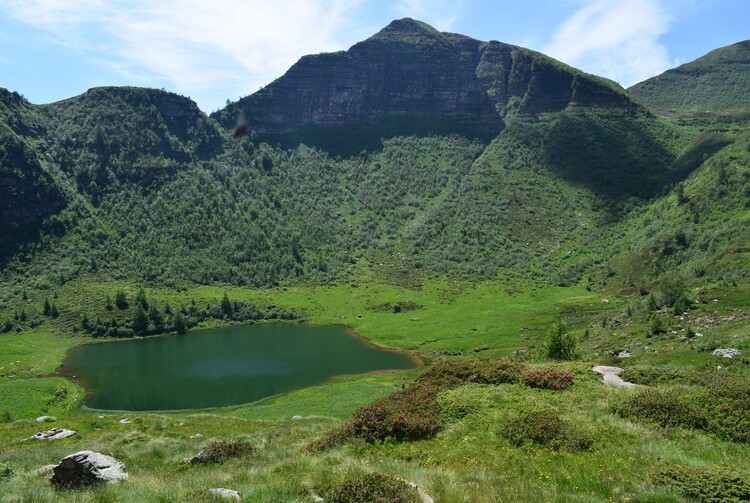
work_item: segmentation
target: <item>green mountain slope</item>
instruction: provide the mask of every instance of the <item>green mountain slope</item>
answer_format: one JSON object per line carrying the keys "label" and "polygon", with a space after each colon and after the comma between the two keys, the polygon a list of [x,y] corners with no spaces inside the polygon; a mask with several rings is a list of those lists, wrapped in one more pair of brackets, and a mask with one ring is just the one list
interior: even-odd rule
{"label": "green mountain slope", "polygon": [[702,57],[633,86],[628,91],[641,102],[664,114],[675,115],[687,115],[700,117],[723,116],[747,118],[750,114],[750,41],[745,41],[714,50]]}
{"label": "green mountain slope", "polygon": [[0,88],[0,182],[0,251],[0,265],[24,242],[37,240],[39,231],[45,218],[56,213],[66,205],[66,199],[60,187],[52,176],[41,164],[34,145],[34,138],[42,128],[40,115],[19,95]]}

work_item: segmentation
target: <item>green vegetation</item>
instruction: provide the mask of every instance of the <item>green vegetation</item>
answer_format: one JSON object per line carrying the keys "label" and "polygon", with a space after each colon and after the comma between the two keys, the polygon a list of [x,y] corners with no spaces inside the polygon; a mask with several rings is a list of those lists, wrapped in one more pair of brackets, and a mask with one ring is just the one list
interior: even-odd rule
{"label": "green vegetation", "polygon": [[640,83],[629,89],[630,93],[643,103],[661,112],[686,119],[692,117],[694,121],[699,123],[720,120],[729,122],[739,120],[746,122],[750,111],[750,100],[746,92],[750,85],[748,70],[750,66],[750,41],[744,41],[714,50],[702,57]]}
{"label": "green vegetation", "polygon": [[[745,101],[720,80],[746,91],[746,42],[725,48],[630,91],[668,118],[659,120],[615,85],[521,48],[460,38],[413,21],[385,30],[357,49],[362,53],[398,47],[463,68],[486,90],[502,133],[478,137],[438,117],[345,127],[368,141],[367,148],[337,156],[338,130],[301,129],[273,146],[256,133],[230,139],[214,119],[235,121],[235,107],[208,118],[189,99],[161,91],[132,88],[99,88],[56,104],[35,107],[16,93],[0,90],[0,180],[0,272],[0,498],[4,501],[212,501],[208,487],[234,487],[248,501],[311,501],[311,491],[334,501],[413,499],[412,481],[438,501],[748,501],[747,462],[750,453],[750,139]],[[376,345],[413,352],[426,363],[420,371],[347,376],[247,406],[156,414],[81,410],[84,389],[53,375],[70,347],[117,338],[175,333],[245,322],[300,322],[344,325]],[[68,492],[54,490],[37,469],[85,448],[112,455],[125,463],[132,479],[127,483]],[[40,415],[53,416],[52,426],[77,430],[77,437],[52,442],[24,441],[46,426],[33,421]],[[624,366],[621,377],[644,386],[629,390],[603,386],[592,365]],[[347,54],[307,57],[299,65],[340,64]],[[714,349],[739,349],[734,358],[718,358]],[[185,465],[202,448],[209,462]],[[712,88],[694,85],[696,71]]]}

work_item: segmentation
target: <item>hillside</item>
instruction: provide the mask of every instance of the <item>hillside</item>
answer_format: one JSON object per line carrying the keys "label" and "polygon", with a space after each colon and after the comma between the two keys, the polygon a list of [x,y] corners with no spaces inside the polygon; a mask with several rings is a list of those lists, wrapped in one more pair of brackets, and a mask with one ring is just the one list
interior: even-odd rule
{"label": "hillside", "polygon": [[729,120],[736,116],[745,122],[750,114],[750,41],[745,41],[717,49],[691,62],[682,65],[631,87],[628,91],[640,102],[664,114],[676,116],[689,116],[704,122],[714,117]]}
{"label": "hillside", "polygon": [[[750,502],[750,245],[750,132],[728,93],[720,117],[654,109],[608,80],[592,76],[528,49],[436,30],[418,21],[403,18],[345,52],[304,57],[281,78],[209,117],[188,98],[161,90],[104,86],[60,102],[35,106],[13,91],[0,90],[0,501],[222,501],[210,488],[236,488],[242,502],[300,502],[425,502],[409,481],[439,502]],[[262,401],[214,409],[142,412],[82,408],[99,383],[61,369],[74,348],[103,342],[117,353],[101,365],[109,378],[121,371],[136,384],[122,393],[148,392],[150,371],[172,357],[179,364],[161,378],[196,394],[246,386],[249,375],[270,379]],[[292,378],[293,366],[274,351],[257,348],[254,328],[277,334],[301,324],[340,327],[351,343],[407,352],[420,369],[341,376],[281,395],[271,380]],[[110,455],[126,465],[130,480],[81,488],[52,485],[50,466],[83,449]],[[640,386],[627,390],[604,385],[594,366],[622,367],[621,378]],[[297,349],[316,372],[326,365],[315,344],[306,339]],[[187,333],[202,344],[182,365],[175,356]],[[238,350],[213,330],[236,331],[253,350]],[[72,428],[75,437],[38,441],[40,430]],[[662,91],[688,103],[692,84]],[[250,122],[246,136],[229,132],[242,116]],[[218,365],[206,365],[206,350],[218,347]],[[148,364],[133,350],[144,342],[152,363]],[[258,367],[242,363],[247,351],[260,358]]]}

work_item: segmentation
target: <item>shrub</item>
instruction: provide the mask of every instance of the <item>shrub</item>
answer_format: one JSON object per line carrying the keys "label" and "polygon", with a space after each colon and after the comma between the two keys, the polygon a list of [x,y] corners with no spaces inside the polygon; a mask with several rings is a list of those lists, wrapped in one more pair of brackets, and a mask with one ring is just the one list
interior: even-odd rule
{"label": "shrub", "polygon": [[706,415],[701,408],[688,398],[681,395],[673,390],[643,389],[629,396],[621,402],[612,406],[613,412],[624,418],[644,421],[654,423],[663,427],[675,426],[698,429],[705,429],[708,423]]}
{"label": "shrub", "polygon": [[653,477],[654,482],[659,485],[663,485],[673,488],[687,497],[701,502],[712,503],[726,503],[742,501],[750,501],[750,473],[734,471],[722,466],[690,466],[670,465],[659,470]]}
{"label": "shrub", "polygon": [[436,398],[438,389],[434,384],[422,382],[380,398],[368,405],[358,408],[354,411],[352,423],[355,435],[370,440],[382,440],[388,438],[400,441],[423,439],[433,437],[442,426],[440,415],[440,407]]}
{"label": "shrub", "polygon": [[201,457],[200,462],[205,463],[221,463],[233,458],[241,457],[256,452],[256,447],[246,441],[232,440],[220,440],[212,442],[205,446],[202,450],[203,455]]}
{"label": "shrub", "polygon": [[514,445],[519,446],[529,443],[546,446],[557,447],[565,435],[565,424],[557,412],[551,409],[543,409],[526,413],[521,415],[508,421],[502,430],[502,434]]}
{"label": "shrub", "polygon": [[348,479],[341,483],[333,485],[328,491],[324,492],[324,498],[327,503],[391,503],[395,502],[404,503],[419,503],[421,499],[416,489],[400,479],[391,476],[375,473],[370,473]]}
{"label": "shrub", "polygon": [[576,341],[573,335],[568,332],[565,324],[560,318],[556,323],[547,330],[545,342],[543,346],[544,354],[549,358],[559,360],[572,360],[575,356]]}
{"label": "shrub", "polygon": [[470,414],[478,412],[491,406],[491,403],[487,396],[488,387],[481,385],[468,384],[460,387],[442,392],[438,395],[438,400],[441,410],[442,417],[448,420],[459,420]]}
{"label": "shrub", "polygon": [[525,384],[533,388],[549,389],[554,390],[563,390],[569,387],[573,384],[574,380],[573,374],[565,370],[549,369],[541,369],[529,371],[521,375],[520,380]]}
{"label": "shrub", "polygon": [[625,381],[649,386],[658,384],[682,382],[688,378],[685,372],[674,369],[650,366],[632,366],[624,369],[620,376]]}
{"label": "shrub", "polygon": [[711,395],[734,400],[741,400],[750,401],[750,378],[728,371],[721,371],[713,370],[692,372],[689,377],[691,382],[702,386],[708,389]]}
{"label": "shrub", "polygon": [[0,479],[6,478],[10,478],[13,474],[14,473],[12,469],[8,466],[2,463],[0,463]]}
{"label": "shrub", "polygon": [[355,436],[354,424],[351,420],[328,431],[322,438],[311,443],[302,448],[302,452],[311,452],[324,450],[344,444],[351,438]]}
{"label": "shrub", "polygon": [[421,373],[416,379],[417,383],[430,383],[438,387],[451,388],[467,383],[490,384],[494,385],[518,382],[520,375],[525,368],[523,364],[505,359],[493,360],[482,358],[459,358],[442,360],[429,369]]}
{"label": "shrub", "polygon": [[723,405],[716,406],[710,420],[710,430],[720,437],[734,442],[743,443],[750,443],[750,402],[742,400],[730,401]]}

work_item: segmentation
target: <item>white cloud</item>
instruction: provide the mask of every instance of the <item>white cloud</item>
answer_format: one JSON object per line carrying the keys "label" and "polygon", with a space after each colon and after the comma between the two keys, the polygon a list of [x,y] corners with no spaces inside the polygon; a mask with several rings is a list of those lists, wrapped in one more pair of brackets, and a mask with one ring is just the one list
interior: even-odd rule
{"label": "white cloud", "polygon": [[549,44],[541,50],[553,57],[591,73],[610,78],[626,87],[662,72],[672,66],[666,47],[659,42],[659,37],[669,30],[671,19],[658,0],[590,0],[560,25]]}
{"label": "white cloud", "polygon": [[0,8],[6,9],[15,19],[43,30],[57,42],[79,49],[92,61],[98,61],[126,77],[135,84],[154,85],[154,81],[162,82],[179,93],[192,96],[205,111],[222,107],[224,99],[247,95],[280,76],[302,55],[342,49],[340,39],[351,12],[362,0],[276,0],[272,1],[188,0],[133,0],[0,0]]}

